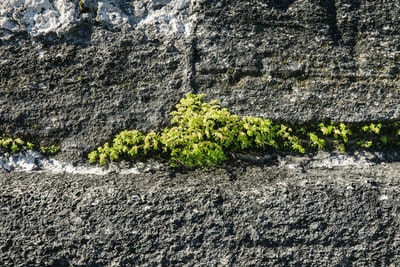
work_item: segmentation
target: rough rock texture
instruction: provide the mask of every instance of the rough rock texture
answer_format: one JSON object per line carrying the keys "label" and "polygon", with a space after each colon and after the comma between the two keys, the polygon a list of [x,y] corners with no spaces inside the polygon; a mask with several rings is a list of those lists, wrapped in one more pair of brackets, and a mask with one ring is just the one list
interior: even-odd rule
{"label": "rough rock texture", "polygon": [[[62,150],[60,158],[74,162],[84,159],[85,154],[123,129],[157,130],[168,124],[168,114],[176,103],[186,92],[207,93],[210,99],[220,99],[223,105],[242,115],[255,115],[294,123],[321,120],[351,121],[398,120],[400,113],[400,43],[400,6],[397,0],[374,1],[348,0],[270,0],[266,1],[160,0],[127,1],[119,0],[9,0],[0,2],[0,132],[39,141],[46,145],[58,143]],[[1,173],[0,265],[33,266],[208,265],[246,266],[251,265],[374,266],[398,266],[399,226],[398,163],[390,163],[362,169],[330,170],[289,170],[273,166],[222,169],[209,172],[181,174],[168,171],[127,176],[112,174],[105,176],[77,175],[51,175],[47,173]]]}
{"label": "rough rock texture", "polygon": [[399,164],[393,163],[350,170],[338,169],[326,170],[316,169],[303,172],[299,169],[289,169],[276,166],[247,166],[186,174],[167,172],[142,174],[126,176],[113,174],[102,176],[47,175],[43,173],[19,174],[3,174],[0,179],[0,265],[5,266],[398,266],[400,262],[400,225]]}
{"label": "rough rock texture", "polygon": [[225,103],[241,113],[250,113],[255,115],[293,121],[301,121],[331,119],[342,121],[359,121],[375,119],[394,119],[399,117],[399,66],[400,47],[397,40],[400,34],[399,4],[394,1],[354,1],[329,0],[325,1],[258,1],[256,5],[253,1],[233,1],[236,3],[223,5],[221,1],[209,1],[198,8],[202,18],[193,33],[196,37],[196,45],[195,80],[199,89],[223,99]]}
{"label": "rough rock texture", "polygon": [[[82,153],[90,150],[123,129],[138,128],[142,130],[158,129],[169,121],[166,117],[177,102],[190,88],[187,84],[190,68],[188,64],[190,41],[188,33],[190,26],[188,1],[145,1],[137,2],[113,1],[96,2],[95,13],[81,13],[77,3],[73,17],[66,22],[65,17],[59,15],[54,24],[33,23],[29,16],[29,3],[25,4],[28,8],[17,11],[4,4],[11,11],[23,17],[15,23],[26,27],[19,31],[4,28],[0,49],[1,58],[0,77],[0,118],[1,124],[0,131],[29,137],[51,143],[60,143],[64,152],[71,154],[70,158],[76,160],[82,158]],[[39,15],[48,17],[48,6],[44,0],[43,13]],[[60,5],[71,5],[70,1],[54,1]],[[46,33],[55,27],[59,31]]]}
{"label": "rough rock texture", "polygon": [[396,119],[400,116],[399,99],[400,16],[400,7],[397,1],[242,1],[193,1],[185,0],[163,1],[59,0],[39,2],[13,0],[0,3],[0,131],[30,137],[52,143],[60,143],[65,153],[75,160],[122,129],[135,128],[143,130],[158,129],[168,123],[167,117],[173,106],[186,92],[205,92],[212,98],[221,99],[223,104],[239,114],[254,115],[293,122],[317,120],[359,121]]}

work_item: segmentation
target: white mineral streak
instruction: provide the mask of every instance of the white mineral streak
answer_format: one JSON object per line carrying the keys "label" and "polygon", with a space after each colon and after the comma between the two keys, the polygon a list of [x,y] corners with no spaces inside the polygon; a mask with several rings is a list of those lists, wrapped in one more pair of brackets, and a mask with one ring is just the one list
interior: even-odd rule
{"label": "white mineral streak", "polygon": [[99,22],[103,23],[114,28],[121,28],[125,25],[129,24],[129,18],[115,3],[115,1],[111,0],[107,0],[103,1],[98,1],[97,14],[96,21]]}
{"label": "white mineral streak", "polygon": [[285,157],[280,159],[280,166],[287,168],[287,169],[298,170],[305,168],[306,169],[333,169],[338,168],[343,169],[352,168],[367,168],[377,164],[380,161],[385,159],[384,155],[380,153],[358,152],[351,155],[349,154],[332,154],[324,152],[321,152],[311,158],[299,157]]}
{"label": "white mineral streak", "polygon": [[309,164],[309,168],[315,169],[322,168],[327,169],[338,168],[336,167],[343,168],[348,168],[346,167],[355,168],[363,168],[377,164],[375,162],[380,159],[383,159],[383,155],[379,153],[372,153],[364,152],[362,153],[356,153],[352,155],[344,154],[332,155],[328,155],[324,157],[320,157],[316,159],[311,160]]}
{"label": "white mineral streak", "polygon": [[[156,170],[157,171],[165,169],[165,165],[156,162],[148,163],[138,162],[133,167],[127,168],[121,168],[115,165],[110,166],[106,168],[102,167],[85,165],[75,166],[71,163],[61,162],[50,158],[46,158],[38,152],[32,151],[28,151],[23,153],[19,153],[14,155],[4,155],[0,156],[0,168],[8,172],[13,171],[25,172],[40,171],[56,174],[64,173],[86,175],[106,175],[112,172],[124,175],[133,174],[138,174]],[[308,169],[326,169],[339,168],[343,169],[350,168],[364,168],[372,166],[377,159],[384,159],[383,155],[366,153],[362,153],[351,155],[346,154],[334,155],[327,155],[323,153],[310,159],[305,157],[281,159],[281,166],[288,169],[301,170],[304,166]]]}
{"label": "white mineral streak", "polygon": [[52,32],[59,34],[70,29],[76,22],[75,6],[72,2],[64,0],[10,0],[0,3],[0,28],[7,30],[13,33],[22,32],[27,32],[33,36],[45,34]]}
{"label": "white mineral streak", "polygon": [[[1,0],[0,5],[0,38],[7,38],[19,32],[26,32],[33,36],[38,36],[50,33],[55,33],[60,36],[84,20],[76,1],[66,0]],[[154,25],[158,33],[163,34],[180,33],[185,35],[189,35],[191,30],[191,24],[189,16],[189,6],[190,0],[154,1],[135,1],[130,10],[121,7],[116,0],[100,0],[92,2],[91,10],[93,10],[96,22],[104,23],[107,27],[121,29],[127,26],[140,27]]]}
{"label": "white mineral streak", "polygon": [[164,6],[163,8],[150,10],[148,14],[139,22],[138,26],[151,25],[156,25],[159,32],[163,34],[181,33],[187,36],[191,34],[191,24],[189,14],[189,0],[175,0]]}
{"label": "white mineral streak", "polygon": [[113,172],[117,172],[121,174],[137,174],[147,172],[153,169],[159,169],[162,164],[149,164],[139,163],[131,168],[120,169],[116,167],[103,168],[96,166],[75,166],[70,163],[61,162],[53,159],[44,157],[39,152],[33,151],[26,151],[28,152],[11,155],[6,155],[0,156],[0,168],[8,172],[12,171],[23,172],[42,171],[55,174],[65,173],[87,175],[105,175]]}

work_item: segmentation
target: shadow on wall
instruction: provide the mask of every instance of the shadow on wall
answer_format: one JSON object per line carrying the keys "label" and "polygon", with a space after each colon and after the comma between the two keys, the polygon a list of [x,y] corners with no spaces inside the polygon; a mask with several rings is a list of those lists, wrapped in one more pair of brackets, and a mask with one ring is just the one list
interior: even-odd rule
{"label": "shadow on wall", "polygon": [[267,2],[268,7],[274,8],[280,11],[281,11],[285,12],[289,7],[295,0],[271,0],[273,1],[268,1],[268,4]]}

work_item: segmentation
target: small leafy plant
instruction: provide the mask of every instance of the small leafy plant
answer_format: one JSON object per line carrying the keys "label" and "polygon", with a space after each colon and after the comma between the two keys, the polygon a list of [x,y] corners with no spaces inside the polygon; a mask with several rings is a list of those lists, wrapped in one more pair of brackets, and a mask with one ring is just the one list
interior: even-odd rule
{"label": "small leafy plant", "polygon": [[335,148],[341,152],[345,152],[346,148],[345,149],[345,144],[349,142],[348,136],[352,135],[352,131],[343,123],[336,124],[332,123],[326,126],[323,122],[319,124],[320,130],[324,136],[332,136],[333,138],[333,144]]}
{"label": "small leafy plant", "polygon": [[160,143],[158,134],[154,132],[150,132],[149,134],[145,135],[141,132],[137,130],[129,131],[123,131],[115,137],[111,145],[107,143],[100,147],[96,150],[91,152],[88,156],[91,163],[99,161],[100,165],[105,165],[108,160],[114,161],[123,158],[134,158],[140,156],[145,156],[150,153],[153,153],[159,150],[159,143]]}
{"label": "small leafy plant", "polygon": [[[52,144],[54,145],[46,146],[42,146],[40,147],[40,151],[42,154],[47,156],[56,154],[57,153],[61,150],[59,146]],[[33,144],[31,147],[33,148]]]}
{"label": "small leafy plant", "polygon": [[[392,138],[390,136],[393,131],[389,125],[384,125],[381,123],[370,123],[370,124],[362,126],[361,129],[363,136],[363,138],[358,141],[357,144],[362,147],[367,148],[371,148],[374,144],[377,148],[381,148],[387,146]],[[393,126],[393,127],[397,127],[397,123],[396,122]],[[395,130],[394,130],[395,133],[397,131]]]}
{"label": "small leafy plant", "polygon": [[2,137],[4,138],[0,139],[0,147],[4,150],[13,154],[19,152],[23,147],[25,143],[22,139],[18,138],[12,139],[14,138],[6,137]]}
{"label": "small leafy plant", "polygon": [[103,166],[109,161],[124,159],[130,159],[157,153],[167,156],[172,167],[183,166],[187,167],[210,166],[215,166],[228,159],[228,153],[247,149],[288,148],[302,153],[306,152],[299,139],[293,135],[291,127],[281,124],[274,124],[271,120],[253,117],[242,117],[232,114],[225,108],[221,107],[219,101],[204,102],[204,94],[189,94],[176,105],[176,110],[171,113],[171,127],[165,128],[161,133],[151,132],[146,135],[137,130],[122,132],[115,137],[111,145],[107,143],[87,155],[90,162],[98,162]]}
{"label": "small leafy plant", "polygon": [[308,134],[311,142],[311,146],[316,147],[320,150],[322,150],[325,146],[325,140],[321,138],[320,138],[313,132],[311,132]]}
{"label": "small leafy plant", "polygon": [[374,148],[376,143],[378,148],[389,147],[395,145],[400,146],[400,122],[390,124],[372,123],[360,127],[343,123],[323,123],[308,125],[291,126],[280,123],[275,123],[269,119],[231,114],[227,109],[220,106],[220,102],[216,100],[204,102],[205,94],[187,94],[176,106],[175,110],[171,112],[171,125],[160,132],[151,132],[146,134],[137,130],[123,131],[117,135],[111,142],[99,147],[88,155],[90,162],[105,165],[109,162],[116,161],[123,159],[132,160],[156,155],[168,159],[171,166],[176,167],[192,167],[215,166],[229,159],[230,155],[239,151],[248,150],[264,150],[268,149],[281,150],[298,153],[325,149],[343,152],[349,147],[356,148]]}
{"label": "small leafy plant", "polygon": [[[35,146],[32,142],[22,140],[21,138],[14,138],[3,135],[3,136],[0,140],[0,152],[3,153],[7,152],[13,154],[20,152],[23,152],[27,150],[32,150],[36,147]],[[52,145],[47,147],[43,146],[39,146],[39,149],[42,154],[47,155],[51,155],[55,154],[60,151],[59,147],[55,145]]]}

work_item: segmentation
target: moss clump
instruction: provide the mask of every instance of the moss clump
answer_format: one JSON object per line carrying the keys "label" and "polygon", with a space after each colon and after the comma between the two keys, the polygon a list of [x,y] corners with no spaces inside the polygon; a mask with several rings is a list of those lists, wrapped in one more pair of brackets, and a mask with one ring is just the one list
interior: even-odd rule
{"label": "moss clump", "polygon": [[53,155],[59,152],[60,150],[59,146],[53,145],[47,147],[45,146],[37,146],[35,145],[31,142],[22,140],[21,138],[14,138],[4,135],[0,138],[0,153],[6,153],[16,154],[14,153],[22,152],[35,149],[35,147],[38,147],[42,154],[47,155]]}
{"label": "moss clump", "polygon": [[111,143],[106,143],[88,155],[90,162],[105,165],[109,161],[116,161],[122,159],[129,160],[157,155],[169,159],[170,165],[174,167],[191,167],[215,166],[228,159],[232,153],[245,150],[264,150],[268,149],[289,151],[299,153],[314,152],[318,150],[337,150],[344,153],[347,149],[380,149],[400,146],[400,122],[383,123],[371,123],[363,125],[328,122],[313,124],[292,126],[280,123],[275,123],[269,119],[231,114],[226,108],[222,108],[219,101],[203,102],[205,94],[187,94],[176,106],[176,110],[171,113],[171,126],[158,133],[152,132],[145,134],[137,130],[120,132]]}
{"label": "moss clump", "polygon": [[192,167],[217,165],[228,159],[228,153],[248,149],[264,149],[268,148],[279,149],[289,149],[302,153],[306,152],[297,136],[293,135],[292,128],[282,124],[274,124],[271,120],[254,117],[240,117],[221,107],[219,101],[203,102],[205,94],[189,94],[176,105],[176,110],[171,113],[171,126],[158,133],[152,132],[146,135],[137,130],[122,132],[115,137],[111,144],[107,143],[89,154],[89,162],[98,162],[102,165],[106,164],[108,160],[113,161],[120,159],[129,159],[157,154],[169,158],[170,165],[175,167],[179,166]]}
{"label": "moss clump", "polygon": [[137,130],[131,131],[123,131],[115,137],[111,146],[107,143],[97,149],[89,154],[89,161],[93,163],[97,161],[102,165],[106,164],[108,160],[114,161],[123,158],[133,158],[141,156],[146,156],[151,153],[154,153],[160,150],[160,137],[156,132],[151,132],[145,135],[141,132]]}
{"label": "moss clump", "polygon": [[13,154],[14,154],[24,149],[25,145],[29,147],[33,147],[33,144],[28,142],[28,143],[25,144],[25,143],[22,139],[18,138],[12,138],[3,136],[0,140],[0,149],[4,151],[2,152],[9,152]]}
{"label": "moss clump", "polygon": [[40,146],[40,152],[44,155],[48,156],[49,155],[54,155],[56,154],[61,150],[59,146],[52,144],[54,145],[46,146]]}

